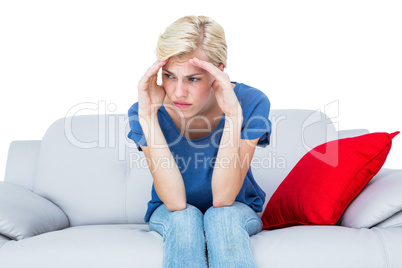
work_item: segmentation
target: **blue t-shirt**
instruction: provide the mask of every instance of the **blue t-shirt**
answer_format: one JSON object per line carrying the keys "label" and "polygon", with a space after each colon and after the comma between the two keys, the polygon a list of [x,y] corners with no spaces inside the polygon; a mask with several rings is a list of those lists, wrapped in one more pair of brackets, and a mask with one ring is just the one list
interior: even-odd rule
{"label": "blue t-shirt", "polygon": [[[184,181],[186,193],[187,203],[195,206],[200,209],[203,213],[213,205],[212,191],[211,184],[213,171],[223,130],[225,119],[225,114],[219,120],[219,124],[214,131],[207,136],[199,139],[188,139],[181,134],[173,122],[163,105],[162,105],[157,113],[160,126],[170,150],[182,175]],[[268,98],[262,91],[245,84],[231,81],[236,84],[234,91],[242,108],[243,116],[243,122],[241,132],[241,139],[255,139],[260,137],[259,141],[257,145],[261,147],[265,147],[270,143],[271,123],[268,117],[270,109],[270,103]],[[254,179],[250,166],[241,189],[235,200],[246,204],[252,208],[255,212],[261,212],[264,204],[266,194],[259,186]],[[138,120],[138,101],[128,110],[129,121],[131,130],[127,136],[136,143],[138,149],[142,151],[139,145],[146,146],[146,140]],[[148,208],[144,219],[147,223],[155,208],[164,203],[159,198],[155,190],[152,184],[151,199],[148,203]]]}

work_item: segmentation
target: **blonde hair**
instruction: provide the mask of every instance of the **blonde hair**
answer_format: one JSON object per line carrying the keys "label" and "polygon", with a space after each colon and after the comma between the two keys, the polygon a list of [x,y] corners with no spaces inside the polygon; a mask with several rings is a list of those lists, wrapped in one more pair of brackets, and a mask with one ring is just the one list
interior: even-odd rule
{"label": "blonde hair", "polygon": [[221,25],[220,25],[211,18],[206,16],[185,16],[178,19],[165,29],[165,32],[160,35],[158,39],[156,51],[156,56],[158,60],[162,61],[172,57],[180,58],[185,57],[194,52],[203,56],[217,68],[222,62],[226,68],[227,64],[227,47],[224,30]]}

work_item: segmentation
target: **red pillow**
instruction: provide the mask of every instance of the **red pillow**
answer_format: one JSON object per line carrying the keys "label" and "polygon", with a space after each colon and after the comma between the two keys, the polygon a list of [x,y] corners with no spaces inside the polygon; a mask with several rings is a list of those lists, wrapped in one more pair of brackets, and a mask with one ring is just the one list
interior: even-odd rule
{"label": "red pillow", "polygon": [[270,199],[262,215],[263,229],[275,229],[298,225],[333,225],[338,221],[349,204],[382,167],[391,148],[392,140],[399,132],[395,132],[391,134],[381,132],[367,134],[355,137],[336,140],[319,145],[303,156],[279,186]]}

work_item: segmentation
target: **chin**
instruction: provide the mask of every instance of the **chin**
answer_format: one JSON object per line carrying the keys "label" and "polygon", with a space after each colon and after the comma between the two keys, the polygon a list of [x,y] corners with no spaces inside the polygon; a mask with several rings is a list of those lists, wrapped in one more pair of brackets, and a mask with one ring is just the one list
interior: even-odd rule
{"label": "chin", "polygon": [[194,112],[190,111],[183,110],[175,106],[173,105],[175,104],[170,104],[172,105],[165,106],[165,109],[169,109],[174,111],[179,117],[186,118],[190,118],[194,116],[195,115]]}
{"label": "chin", "polygon": [[176,110],[176,111],[178,115],[182,118],[187,119],[191,118],[195,116],[196,115],[191,112],[183,111],[179,109]]}

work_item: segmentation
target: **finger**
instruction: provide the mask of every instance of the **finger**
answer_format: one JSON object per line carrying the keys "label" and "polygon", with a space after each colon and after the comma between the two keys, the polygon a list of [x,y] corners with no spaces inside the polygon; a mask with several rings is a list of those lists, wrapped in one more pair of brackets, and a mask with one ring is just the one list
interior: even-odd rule
{"label": "finger", "polygon": [[189,60],[190,63],[195,65],[204,69],[213,75],[218,81],[222,80],[222,78],[223,72],[218,68],[211,63],[206,61],[201,60],[195,57]]}
{"label": "finger", "polygon": [[[144,75],[141,80],[144,82],[153,82],[150,78],[156,77],[157,74],[161,67],[165,65],[167,63],[168,59],[167,59],[163,61],[158,61],[154,62],[154,64],[150,67],[148,69]],[[156,82],[156,79],[155,80]]]}
{"label": "finger", "polygon": [[159,70],[162,66],[166,64],[167,60],[163,61],[157,61],[147,70],[146,74],[147,76],[151,76],[157,74]]}
{"label": "finger", "polygon": [[157,74],[161,67],[165,65],[167,63],[167,59],[164,61],[156,61],[149,69],[150,73],[149,74],[150,76],[155,75]]}
{"label": "finger", "polygon": [[165,65],[167,63],[168,59],[163,60],[165,61],[157,61],[153,64],[157,66],[153,67],[155,68],[152,72],[151,77],[150,75],[150,80],[151,84],[155,84],[156,86],[157,82],[157,75],[161,67]]}

